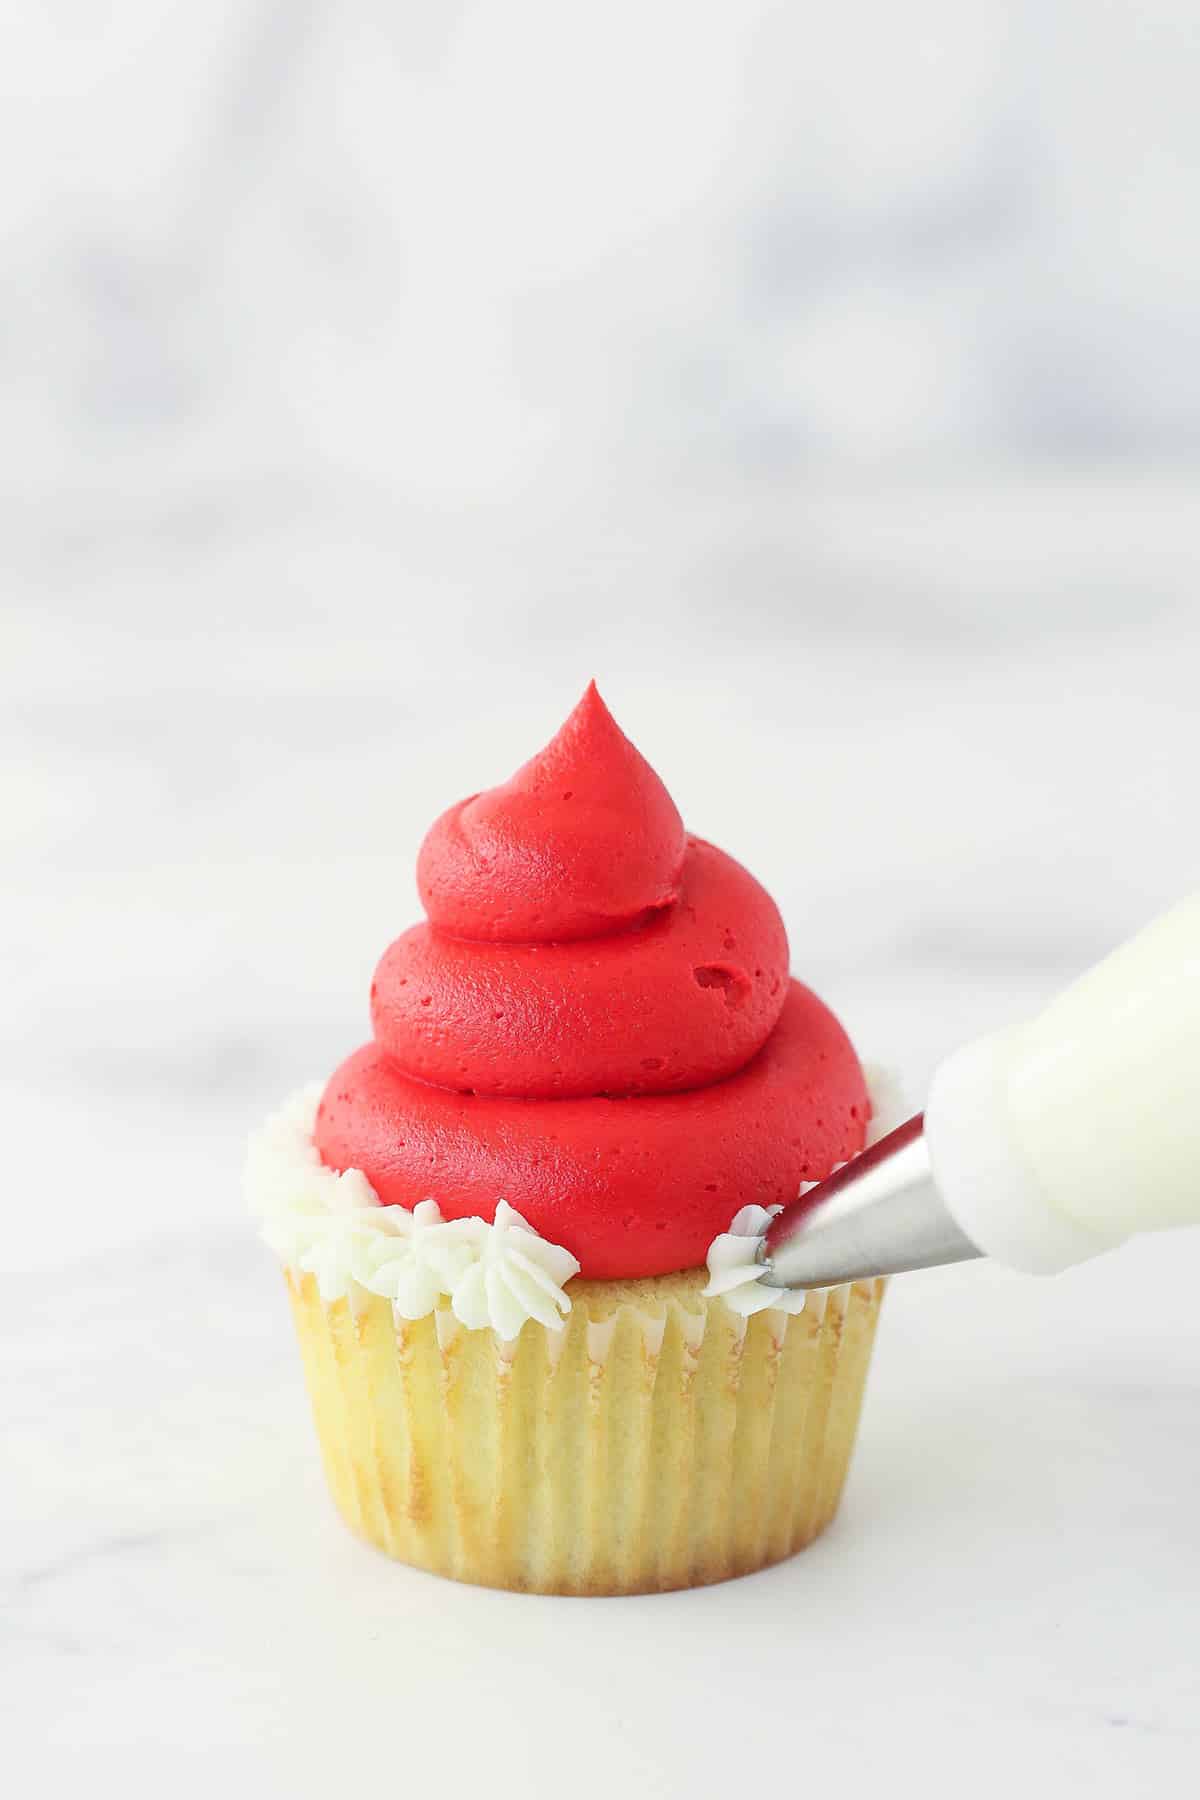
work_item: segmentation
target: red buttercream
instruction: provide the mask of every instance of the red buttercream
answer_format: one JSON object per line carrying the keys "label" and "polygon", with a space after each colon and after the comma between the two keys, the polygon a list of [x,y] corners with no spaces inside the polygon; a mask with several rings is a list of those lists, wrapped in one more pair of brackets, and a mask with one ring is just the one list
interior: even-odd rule
{"label": "red buttercream", "polygon": [[541,943],[591,938],[630,927],[677,900],[686,839],[681,819],[663,783],[613,721],[593,682],[556,738],[505,784],[453,806],[433,824],[418,858],[418,885],[427,915],[435,928],[472,940]]}
{"label": "red buttercream", "polygon": [[767,1039],[783,1007],[788,969],[787,939],[776,907],[760,885],[739,865],[709,844],[690,839],[676,903],[634,928],[581,943],[503,944],[468,942],[422,924],[403,934],[383,956],[371,991],[374,1038],[404,1073],[444,1087],[529,1097],[666,1092],[703,1086],[739,1070]]}
{"label": "red buttercream", "polygon": [[374,1041],[345,1062],[328,1084],[318,1115],[317,1144],[327,1165],[362,1168],[383,1202],[410,1206],[431,1195],[447,1217],[491,1216],[503,1196],[545,1237],[570,1249],[591,1278],[651,1275],[697,1265],[740,1205],[779,1203],[862,1147],[870,1107],[861,1068],[841,1025],[811,992],[787,977],[787,938],[774,902],[738,863],[684,831],[665,787],[614,723],[593,685],[552,744],[504,786],[450,809],[433,827],[420,853],[419,880],[430,923],[410,929],[384,953],[371,991]]}

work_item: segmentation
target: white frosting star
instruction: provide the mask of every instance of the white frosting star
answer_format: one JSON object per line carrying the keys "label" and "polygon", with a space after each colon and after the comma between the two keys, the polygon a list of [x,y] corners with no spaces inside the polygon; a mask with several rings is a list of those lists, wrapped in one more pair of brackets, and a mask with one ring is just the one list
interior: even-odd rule
{"label": "white frosting star", "polygon": [[477,1236],[483,1221],[474,1219],[445,1222],[435,1201],[426,1198],[411,1212],[399,1206],[378,1207],[369,1228],[355,1238],[348,1266],[350,1277],[370,1292],[391,1300],[398,1315],[413,1321],[433,1310],[440,1298],[452,1292],[477,1255]]}
{"label": "white frosting star", "polygon": [[471,1330],[490,1325],[501,1338],[513,1339],[530,1316],[551,1329],[559,1329],[571,1305],[562,1285],[580,1270],[578,1261],[569,1252],[542,1239],[514,1209],[501,1199],[496,1206],[494,1222],[479,1241],[479,1256],[454,1285],[451,1304],[456,1317]]}
{"label": "white frosting star", "polygon": [[778,1206],[767,1209],[749,1204],[735,1215],[727,1232],[716,1237],[710,1246],[707,1259],[710,1281],[703,1291],[706,1297],[721,1297],[730,1308],[745,1318],[768,1308],[796,1315],[803,1310],[807,1298],[804,1291],[769,1286],[762,1280],[763,1268],[757,1257],[758,1249],[769,1222],[783,1209]]}

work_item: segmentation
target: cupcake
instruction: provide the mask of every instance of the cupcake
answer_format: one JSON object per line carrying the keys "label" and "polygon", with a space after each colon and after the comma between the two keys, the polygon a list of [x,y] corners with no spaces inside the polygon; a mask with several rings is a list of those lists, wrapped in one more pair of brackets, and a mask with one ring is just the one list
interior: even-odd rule
{"label": "cupcake", "polygon": [[542,1593],[611,1594],[664,1590],[723,1580],[791,1556],[834,1517],[850,1459],[883,1285],[868,1281],[807,1296],[765,1286],[752,1252],[770,1213],[859,1151],[882,1123],[851,1041],[827,1006],[789,974],[787,935],[774,901],[742,866],[686,830],[663,783],[618,728],[593,685],[553,741],[507,783],[453,806],[434,823],[418,855],[418,885],[427,917],[384,951],[370,991],[372,1038],[319,1087],[296,1096],[253,1140],[246,1180],[267,1241],[283,1263],[328,1482],[342,1516],[357,1534],[404,1563],[469,1582]]}

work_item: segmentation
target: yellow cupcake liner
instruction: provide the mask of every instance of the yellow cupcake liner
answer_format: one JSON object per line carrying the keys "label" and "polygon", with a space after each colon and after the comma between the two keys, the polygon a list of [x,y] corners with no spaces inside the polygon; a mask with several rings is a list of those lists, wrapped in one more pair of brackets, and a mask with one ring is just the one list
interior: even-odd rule
{"label": "yellow cupcake liner", "polygon": [[461,1327],[447,1308],[411,1323],[395,1317],[390,1302],[357,1289],[351,1299],[322,1302],[313,1275],[287,1276],[328,1483],[342,1515],[359,1536],[409,1565],[467,1582],[527,1592],[600,1595],[663,1591],[725,1580],[781,1561],[814,1540],[837,1511],[852,1451],[884,1281],[865,1281],[813,1295],[798,1316],[771,1310],[743,1320],[721,1301],[703,1298],[704,1270],[641,1281],[572,1281],[572,1311],[559,1334],[530,1323],[513,1343]]}

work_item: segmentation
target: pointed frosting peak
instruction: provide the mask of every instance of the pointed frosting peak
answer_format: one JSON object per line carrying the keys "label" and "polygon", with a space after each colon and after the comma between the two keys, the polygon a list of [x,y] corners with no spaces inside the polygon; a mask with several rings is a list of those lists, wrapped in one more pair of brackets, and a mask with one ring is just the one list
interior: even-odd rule
{"label": "pointed frosting peak", "polygon": [[[732,857],[685,832],[661,781],[614,722],[593,684],[550,744],[501,786],[456,804],[437,821],[422,847],[417,875],[429,920],[405,931],[384,951],[371,986],[372,1040],[337,1070],[324,1090],[313,1139],[327,1170],[359,1170],[384,1207],[415,1208],[428,1199],[467,1232],[494,1218],[507,1244],[500,1196],[550,1245],[564,1246],[586,1279],[608,1280],[696,1268],[746,1198],[763,1209],[782,1204],[861,1148],[870,1104],[853,1048],[836,1020],[809,991],[790,979],[787,934],[771,896]],[[546,1323],[558,1324],[546,1272],[516,1243],[512,1255],[526,1258],[526,1297],[541,1282]],[[479,1278],[454,1291],[454,1311],[465,1324],[476,1320]],[[504,1269],[488,1269],[485,1287],[503,1296]]]}
{"label": "pointed frosting peak", "polygon": [[505,784],[457,804],[439,818],[425,839],[418,862],[418,881],[425,910],[434,926],[467,939],[516,942],[555,942],[607,935],[627,928],[676,900],[686,844],[681,818],[659,777],[617,726],[593,682],[556,736]]}

